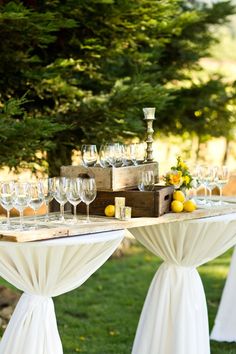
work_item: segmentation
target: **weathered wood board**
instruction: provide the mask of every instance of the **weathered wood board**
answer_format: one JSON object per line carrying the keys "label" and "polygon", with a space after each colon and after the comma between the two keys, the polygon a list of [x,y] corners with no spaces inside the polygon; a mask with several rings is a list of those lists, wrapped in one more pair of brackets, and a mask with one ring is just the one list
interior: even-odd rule
{"label": "weathered wood board", "polygon": [[80,165],[78,166],[62,166],[61,169],[61,173],[60,173],[62,177],[78,177],[79,174],[84,173],[90,173],[95,176],[97,190],[104,191],[117,191],[119,190],[136,188],[138,184],[139,174],[144,171],[152,170],[156,179],[156,182],[158,182],[158,162],[153,162],[151,163],[144,163],[139,165],[133,166],[129,166],[114,168],[115,167],[104,168],[97,166],[88,168]]}
{"label": "weathered wood board", "polygon": [[42,228],[37,230],[21,231],[11,230],[13,231],[7,231],[0,229],[0,240],[4,241],[19,242],[26,242],[37,241],[62,237],[66,237],[89,234],[122,229],[132,229],[132,228],[164,223],[177,222],[182,222],[187,220],[191,220],[228,214],[235,213],[235,219],[236,217],[236,204],[228,204],[230,205],[209,209],[199,209],[191,213],[181,213],[177,214],[173,213],[169,213],[157,218],[133,218],[128,221],[121,221],[114,218],[98,217],[91,217],[92,222],[89,224],[83,222],[73,225],[68,223],[58,224],[54,222],[46,223],[41,223]]}
{"label": "weathered wood board", "polygon": [[[124,197],[126,206],[132,207],[132,217],[157,217],[169,212],[174,188],[170,186],[157,186],[154,191],[140,191],[136,189],[135,190],[117,191],[98,191],[96,198],[90,207],[91,214],[98,215],[104,215],[104,210],[107,205],[112,204],[113,206],[116,197]],[[86,213],[86,206],[84,203],[80,203],[77,208],[79,213]]]}

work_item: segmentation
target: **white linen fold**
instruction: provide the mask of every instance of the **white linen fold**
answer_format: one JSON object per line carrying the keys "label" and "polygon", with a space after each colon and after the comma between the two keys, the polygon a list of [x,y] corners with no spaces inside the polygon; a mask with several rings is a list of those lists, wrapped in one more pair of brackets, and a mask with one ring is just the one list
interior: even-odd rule
{"label": "white linen fold", "polygon": [[22,243],[18,243],[0,242],[0,275],[9,282],[24,292],[19,301],[2,339],[0,343],[0,354],[62,354],[63,350],[58,331],[53,302],[51,298],[72,290],[78,287],[88,279],[111,255],[124,237],[124,230],[114,231],[91,235],[74,237],[42,242]]}
{"label": "white linen fold", "polygon": [[236,243],[236,214],[208,218],[188,221],[146,226],[129,230],[144,246],[156,255],[161,257],[164,261],[158,270],[152,282],[147,295],[139,322],[132,351],[132,354],[210,354],[207,308],[204,291],[201,280],[196,269],[200,265],[220,255]]}
{"label": "white linen fold", "polygon": [[235,247],[232,257],[229,271],[223,291],[216,317],[215,322],[211,334],[211,339],[217,341],[236,342],[236,308],[235,304],[236,292],[236,249]]}

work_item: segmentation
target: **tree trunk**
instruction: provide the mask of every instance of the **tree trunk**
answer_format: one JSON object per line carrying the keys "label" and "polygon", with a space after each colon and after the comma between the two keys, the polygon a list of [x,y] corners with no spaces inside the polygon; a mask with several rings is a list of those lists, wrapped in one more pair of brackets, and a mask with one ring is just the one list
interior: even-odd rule
{"label": "tree trunk", "polygon": [[48,152],[48,158],[47,158],[49,166],[49,176],[51,177],[56,176],[60,176],[60,170],[61,166],[71,165],[72,161],[71,156],[72,158],[72,149],[62,144],[58,143],[55,149],[52,150]]}
{"label": "tree trunk", "polygon": [[201,140],[200,136],[196,136],[196,163],[198,161],[200,152],[200,148]]}
{"label": "tree trunk", "polygon": [[222,165],[226,165],[227,163],[229,152],[230,141],[227,137],[226,139],[226,143],[225,150],[222,162]]}

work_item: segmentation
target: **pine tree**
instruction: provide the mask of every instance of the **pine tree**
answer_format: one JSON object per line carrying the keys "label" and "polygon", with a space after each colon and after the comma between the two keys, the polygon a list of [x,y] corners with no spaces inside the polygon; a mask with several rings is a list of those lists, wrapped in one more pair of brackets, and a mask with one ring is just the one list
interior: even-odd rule
{"label": "pine tree", "polygon": [[[211,7],[197,5],[188,1],[174,0],[157,1],[145,0],[83,0],[45,1],[29,0],[27,1],[2,1],[0,7],[0,101],[2,105],[9,99],[17,99],[27,94],[27,100],[24,104],[24,117],[12,115],[0,130],[1,142],[11,147],[0,156],[0,165],[9,164],[16,167],[23,162],[35,162],[35,154],[38,150],[47,151],[47,157],[51,174],[58,174],[60,165],[70,163],[71,151],[82,143],[87,142],[100,144],[105,141],[129,139],[135,136],[143,137],[145,130],[142,111],[143,106],[153,106],[157,108],[157,116],[156,127],[163,132],[179,134],[195,131],[199,134],[214,134],[221,135],[226,133],[224,123],[227,119],[227,132],[235,123],[229,108],[234,102],[234,89],[220,78],[210,78],[196,84],[192,80],[192,70],[200,71],[199,59],[207,55],[210,47],[215,40],[212,26],[222,25],[235,10],[229,1],[215,4]],[[19,131],[25,129],[24,125],[27,121],[36,135],[32,140],[29,133],[18,135],[27,148],[16,149],[8,144],[12,123],[17,122]]]}

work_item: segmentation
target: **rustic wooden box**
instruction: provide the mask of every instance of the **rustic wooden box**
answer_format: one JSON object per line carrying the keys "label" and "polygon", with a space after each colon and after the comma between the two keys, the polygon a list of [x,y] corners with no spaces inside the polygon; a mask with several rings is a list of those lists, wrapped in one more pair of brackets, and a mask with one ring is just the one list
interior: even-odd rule
{"label": "rustic wooden box", "polygon": [[99,191],[117,191],[127,189],[137,188],[139,175],[142,171],[153,170],[156,181],[157,184],[158,180],[158,162],[153,162],[151,163],[145,163],[140,165],[134,166],[129,166],[114,168],[115,167],[103,168],[98,166],[87,168],[83,166],[61,166],[61,176],[66,177],[76,177],[82,173],[87,173],[91,172],[95,177],[98,192]]}
{"label": "rustic wooden box", "polygon": [[[97,196],[94,202],[90,204],[90,213],[94,215],[104,215],[104,210],[107,205],[112,204],[114,205],[114,197],[126,197],[126,206],[132,207],[132,217],[157,217],[162,215],[170,211],[170,206],[172,199],[173,191],[173,187],[169,187],[163,186],[164,187],[157,186],[154,191],[148,191],[142,192],[138,190],[131,190],[111,192],[103,191],[98,191]],[[86,213],[86,208],[84,203],[80,203],[77,209],[79,213]]]}

